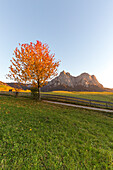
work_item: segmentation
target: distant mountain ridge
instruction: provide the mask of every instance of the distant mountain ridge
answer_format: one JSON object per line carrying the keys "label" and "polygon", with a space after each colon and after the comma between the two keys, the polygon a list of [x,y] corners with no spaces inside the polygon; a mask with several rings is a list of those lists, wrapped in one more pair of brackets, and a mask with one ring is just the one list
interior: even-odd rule
{"label": "distant mountain ridge", "polygon": [[[83,73],[76,77],[71,75],[69,72],[62,71],[59,75],[60,76],[58,76],[50,81],[49,81],[47,85],[42,87],[41,90],[42,91],[61,91],[59,90],[66,91],[98,91],[96,92],[106,91],[113,92],[113,89],[108,88],[104,88],[102,84],[100,84],[95,75],[91,75],[87,73]],[[8,85],[11,87],[13,87],[20,88],[25,90],[30,89],[30,85],[28,84],[20,84],[20,85],[17,83],[5,83],[1,82],[1,84]]]}
{"label": "distant mountain ridge", "polygon": [[0,80],[0,85],[3,85],[8,86],[8,84],[1,81]]}
{"label": "distant mountain ridge", "polygon": [[25,90],[29,89],[29,84],[27,84],[19,83],[21,84],[17,83],[7,83],[10,87],[15,88],[16,88],[20,89]]}
{"label": "distant mountain ridge", "polygon": [[69,72],[62,71],[59,76],[55,78],[49,82],[48,83],[46,86],[42,87],[42,91],[53,91],[58,90],[75,91],[105,91],[105,89],[102,84],[99,83],[97,79],[94,75],[90,75],[87,73],[83,73],[80,75],[76,77],[72,76]]}

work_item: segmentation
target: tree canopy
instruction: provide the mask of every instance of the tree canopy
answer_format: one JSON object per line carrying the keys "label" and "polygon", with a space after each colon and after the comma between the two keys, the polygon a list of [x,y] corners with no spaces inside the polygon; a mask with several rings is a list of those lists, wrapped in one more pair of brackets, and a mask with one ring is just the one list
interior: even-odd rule
{"label": "tree canopy", "polygon": [[43,43],[39,41],[35,41],[37,42],[35,43],[30,42],[30,44],[19,44],[20,48],[15,47],[17,48],[14,51],[14,57],[12,57],[11,64],[9,68],[9,74],[6,76],[13,80],[22,83],[31,83],[32,86],[37,87],[38,91],[39,93],[39,91],[42,86],[47,84],[48,80],[52,78],[57,75],[57,70],[60,61],[55,61],[55,54],[50,54],[49,46],[46,44],[41,44]]}

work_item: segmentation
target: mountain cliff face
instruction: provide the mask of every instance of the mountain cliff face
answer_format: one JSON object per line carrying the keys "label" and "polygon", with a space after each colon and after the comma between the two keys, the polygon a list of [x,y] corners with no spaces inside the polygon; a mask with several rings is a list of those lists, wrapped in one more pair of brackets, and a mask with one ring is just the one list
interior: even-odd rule
{"label": "mountain cliff face", "polygon": [[47,85],[42,88],[42,91],[48,91],[59,90],[76,91],[104,91],[104,89],[103,85],[99,83],[95,76],[93,74],[92,76],[87,73],[83,73],[80,75],[76,77],[75,77],[71,75],[70,74],[70,73],[63,71],[62,71],[59,76],[49,82],[48,83]]}

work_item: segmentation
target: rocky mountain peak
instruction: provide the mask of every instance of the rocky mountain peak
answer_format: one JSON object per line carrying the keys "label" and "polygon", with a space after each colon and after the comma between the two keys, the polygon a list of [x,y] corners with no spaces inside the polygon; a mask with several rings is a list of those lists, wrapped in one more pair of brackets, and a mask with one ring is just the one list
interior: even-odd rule
{"label": "rocky mountain peak", "polygon": [[65,74],[68,76],[70,76],[70,73],[68,72]]}
{"label": "rocky mountain peak", "polygon": [[80,74],[80,76],[85,76],[89,77],[90,75],[88,73],[84,72],[85,73]]}
{"label": "rocky mountain peak", "polygon": [[90,76],[93,78],[91,79],[96,79],[97,80],[95,75]]}
{"label": "rocky mountain peak", "polygon": [[45,88],[48,90],[46,91],[52,90],[50,89],[55,90],[61,90],[76,91],[76,90],[81,91],[95,91],[97,88],[97,91],[102,91],[103,89],[103,87],[98,81],[94,75],[91,75],[85,72],[76,77],[72,76],[69,72],[65,72],[64,69],[60,74],[60,75],[55,78],[56,79],[51,80]]}
{"label": "rocky mountain peak", "polygon": [[91,79],[91,75],[90,75],[87,73],[83,73],[78,76],[80,79],[86,79],[90,80]]}
{"label": "rocky mountain peak", "polygon": [[59,76],[64,76],[62,77],[70,76],[70,73],[69,72],[65,72],[64,69],[60,74]]}
{"label": "rocky mountain peak", "polygon": [[63,70],[64,71],[60,72],[60,76],[65,75],[66,75],[66,72]]}

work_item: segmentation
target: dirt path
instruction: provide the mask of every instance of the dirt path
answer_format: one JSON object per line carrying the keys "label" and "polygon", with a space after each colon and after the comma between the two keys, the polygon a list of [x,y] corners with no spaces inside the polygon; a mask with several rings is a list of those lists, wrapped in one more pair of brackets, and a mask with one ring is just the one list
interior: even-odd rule
{"label": "dirt path", "polygon": [[74,107],[86,109],[92,110],[105,112],[112,113],[113,113],[113,110],[104,109],[100,108],[96,108],[87,106],[84,106],[72,104],[67,103],[57,102],[44,100],[42,101],[47,102],[49,103],[62,105]]}

